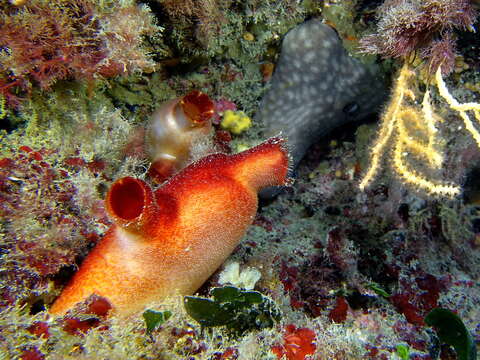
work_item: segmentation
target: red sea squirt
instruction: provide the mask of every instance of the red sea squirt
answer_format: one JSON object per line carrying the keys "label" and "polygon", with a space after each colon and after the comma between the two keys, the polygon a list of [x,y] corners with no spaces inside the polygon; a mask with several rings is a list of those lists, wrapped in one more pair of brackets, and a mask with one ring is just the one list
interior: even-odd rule
{"label": "red sea squirt", "polygon": [[251,149],[235,155],[217,154],[210,155],[190,165],[171,178],[154,192],[144,181],[130,177],[121,178],[112,185],[106,197],[106,208],[114,224],[86,258],[70,282],[50,309],[51,313],[61,315],[93,294],[106,298],[112,306],[112,313],[123,316],[142,310],[151,302],[157,302],[176,294],[185,295],[194,293],[223,262],[236,247],[254,218],[258,203],[257,192],[266,186],[283,185],[287,184],[288,156],[283,139],[275,137]]}

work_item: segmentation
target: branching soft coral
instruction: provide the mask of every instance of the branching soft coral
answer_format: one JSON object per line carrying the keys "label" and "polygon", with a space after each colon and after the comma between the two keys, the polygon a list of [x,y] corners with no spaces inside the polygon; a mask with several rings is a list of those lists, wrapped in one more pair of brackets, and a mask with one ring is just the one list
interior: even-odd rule
{"label": "branching soft coral", "polygon": [[382,55],[387,58],[391,57],[395,58],[407,56],[416,51],[427,61],[430,72],[434,74],[436,70],[442,63],[442,71],[444,75],[453,70],[455,50],[454,29],[474,31],[473,25],[476,20],[476,12],[470,0],[387,0],[377,9],[378,21],[376,33],[364,37],[361,41],[361,47],[364,52]]}
{"label": "branching soft coral", "polygon": [[0,15],[0,94],[4,96],[10,106],[18,105],[19,94],[28,90],[33,84],[37,84],[44,90],[60,79],[92,79],[96,77],[110,77],[120,74],[152,70],[153,64],[142,47],[141,43],[143,35],[154,34],[158,29],[153,23],[153,18],[146,7],[139,7],[129,0],[120,4],[114,3],[108,8],[101,8],[94,1],[86,0],[73,2],[62,0],[39,0],[26,3],[23,7],[7,7]]}
{"label": "branching soft coral", "polygon": [[[394,172],[405,183],[434,196],[454,197],[461,192],[461,188],[457,184],[446,182],[432,174],[438,174],[443,168],[444,151],[441,144],[445,142],[439,133],[437,125],[444,121],[437,112],[430,100],[430,88],[423,95],[423,100],[420,107],[417,97],[415,80],[418,75],[406,62],[400,72],[392,93],[391,99],[382,117],[382,122],[377,139],[371,150],[370,164],[359,185],[362,190],[370,185],[379,171],[381,162],[390,147],[392,154],[392,168]],[[460,103],[450,93],[442,77],[441,69],[437,68],[433,83],[437,88],[441,99],[446,102],[450,109],[456,111],[463,122],[464,127],[472,136],[479,148],[480,146],[480,133],[477,128],[480,121],[480,104],[475,102],[467,103]]]}

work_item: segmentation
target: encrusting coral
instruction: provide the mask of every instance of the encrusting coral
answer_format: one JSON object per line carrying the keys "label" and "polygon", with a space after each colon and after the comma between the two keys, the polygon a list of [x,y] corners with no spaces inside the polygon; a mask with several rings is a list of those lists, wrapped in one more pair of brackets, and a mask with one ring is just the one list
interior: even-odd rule
{"label": "encrusting coral", "polygon": [[[458,185],[434,179],[428,172],[441,170],[443,162],[443,153],[441,149],[441,139],[438,133],[437,124],[443,120],[434,110],[430,100],[430,92],[429,88],[424,94],[421,107],[416,106],[416,95],[414,89],[414,84],[416,73],[406,62],[400,72],[389,104],[383,116],[378,138],[372,148],[369,167],[359,184],[360,189],[364,190],[373,180],[379,170],[381,160],[389,146],[393,152],[392,166],[395,173],[406,183],[433,195],[452,197],[459,194],[461,189]],[[461,104],[450,94],[443,80],[441,67],[438,67],[435,75],[434,82],[441,96],[452,110],[456,111],[463,120],[465,128],[473,137],[480,148],[480,133],[475,127],[467,111],[472,111],[476,120],[480,123],[480,104],[476,103]],[[413,157],[426,166],[423,170],[414,166]]]}
{"label": "encrusting coral", "polygon": [[187,167],[154,192],[143,181],[130,177],[119,179],[112,186],[106,198],[106,207],[115,224],[87,257],[76,274],[50,309],[53,314],[62,314],[79,302],[94,294],[104,297],[111,303],[116,314],[127,315],[140,310],[152,301],[159,301],[177,293],[190,294],[197,290],[203,283],[221,264],[237,245],[252,221],[257,209],[257,192],[266,186],[285,185],[287,181],[288,157],[283,138],[272,138],[258,146],[236,155],[212,154]]}

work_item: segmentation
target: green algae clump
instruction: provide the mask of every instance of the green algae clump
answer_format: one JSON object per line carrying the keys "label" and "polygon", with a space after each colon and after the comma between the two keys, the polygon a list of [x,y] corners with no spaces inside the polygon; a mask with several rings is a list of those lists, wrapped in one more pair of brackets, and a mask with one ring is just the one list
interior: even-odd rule
{"label": "green algae clump", "polygon": [[275,321],[280,321],[280,313],[273,301],[267,297],[256,291],[252,291],[242,290],[232,286],[213,288],[210,293],[213,299],[190,296],[184,297],[184,305],[187,313],[204,327],[210,327],[225,326],[229,332],[240,335],[249,330],[254,329],[259,330],[265,328],[272,327]]}

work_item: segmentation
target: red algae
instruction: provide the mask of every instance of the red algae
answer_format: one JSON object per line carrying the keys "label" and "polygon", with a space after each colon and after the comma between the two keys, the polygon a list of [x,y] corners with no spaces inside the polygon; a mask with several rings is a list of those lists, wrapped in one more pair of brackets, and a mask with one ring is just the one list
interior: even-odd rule
{"label": "red algae", "polygon": [[[20,146],[16,151],[12,149],[10,157],[0,160],[0,215],[4,220],[4,231],[10,240],[3,249],[9,254],[3,266],[10,271],[11,279],[9,286],[4,288],[2,293],[5,299],[15,302],[14,298],[20,300],[27,289],[39,291],[43,290],[51,277],[56,275],[63,267],[75,264],[76,258],[84,252],[90,242],[96,235],[88,214],[78,215],[77,196],[79,196],[68,172],[64,170],[57,170],[51,162],[51,152],[43,149],[35,150],[28,146]],[[16,266],[17,261],[25,265],[21,267]],[[32,238],[32,233],[38,233],[38,237]]]}
{"label": "red algae", "polygon": [[141,47],[142,35],[152,34],[157,28],[148,21],[149,13],[144,9],[132,4],[128,6],[119,4],[110,9],[103,9],[99,5],[89,1],[80,1],[69,5],[59,0],[49,1],[40,0],[35,2],[27,1],[21,8],[6,4],[0,16],[0,31],[1,45],[8,53],[3,59],[0,71],[0,94],[4,96],[9,106],[18,107],[22,95],[30,95],[33,86],[37,85],[44,90],[49,88],[58,80],[71,79],[91,81],[99,77],[111,77],[122,74],[129,74],[139,70],[151,70],[155,67]]}
{"label": "red algae", "polygon": [[427,61],[430,74],[434,74],[439,66],[442,66],[442,74],[448,74],[454,69],[455,61],[455,40],[454,29],[474,31],[474,24],[476,20],[477,12],[471,1],[467,0],[444,0],[440,1],[430,0],[421,1],[415,0],[386,0],[377,10],[378,23],[376,33],[364,37],[360,42],[363,51],[370,53],[379,54],[387,58],[392,58],[406,57],[416,52]]}
{"label": "red algae", "polygon": [[34,335],[38,337],[43,337],[48,338],[50,337],[49,326],[46,322],[41,321],[37,321],[27,328],[27,331]]}
{"label": "red algae", "polygon": [[328,318],[332,321],[336,323],[340,323],[345,321],[347,317],[347,313],[349,308],[348,304],[344,297],[340,296],[338,298],[337,296],[335,307],[332,309],[328,315]]}
{"label": "red algae", "polygon": [[315,340],[316,336],[313,330],[306,328],[296,328],[294,324],[285,325],[285,333],[283,337],[284,341],[283,345],[276,345],[272,347],[272,352],[280,359],[285,356],[289,360],[304,360],[306,356],[314,354],[316,349]]}
{"label": "red algae", "polygon": [[20,357],[21,360],[44,360],[45,358],[45,356],[37,349],[33,347],[29,348],[24,350],[23,351]]}

